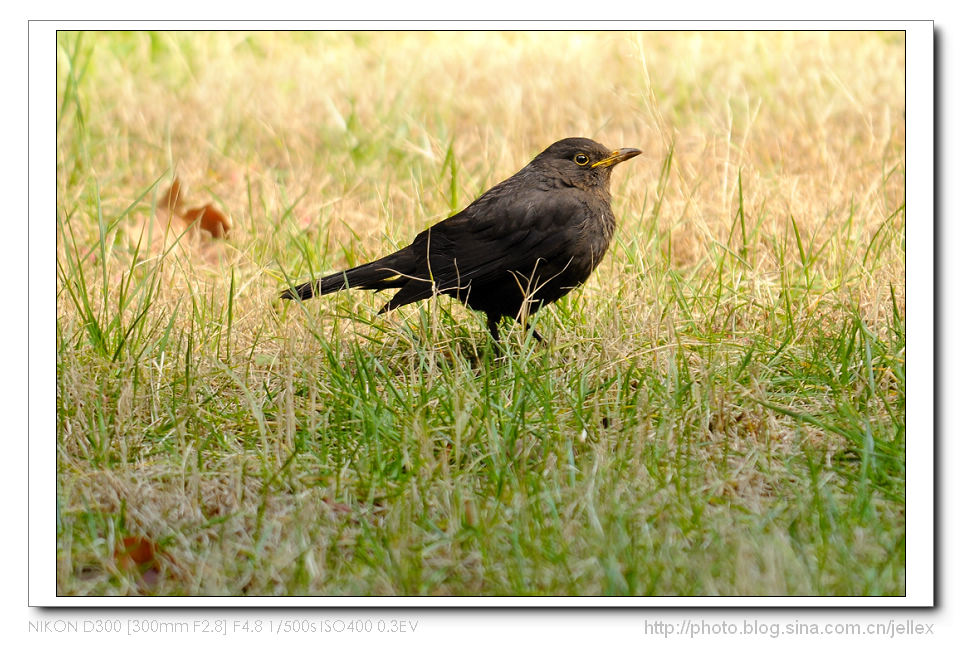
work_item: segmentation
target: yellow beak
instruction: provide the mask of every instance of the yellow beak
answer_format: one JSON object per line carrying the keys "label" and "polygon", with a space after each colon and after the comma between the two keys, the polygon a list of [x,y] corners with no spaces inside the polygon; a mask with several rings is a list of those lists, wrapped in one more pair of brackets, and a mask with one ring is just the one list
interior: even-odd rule
{"label": "yellow beak", "polygon": [[607,156],[596,163],[592,164],[591,168],[608,167],[619,163],[625,161],[642,153],[641,150],[634,148],[621,148],[610,152]]}

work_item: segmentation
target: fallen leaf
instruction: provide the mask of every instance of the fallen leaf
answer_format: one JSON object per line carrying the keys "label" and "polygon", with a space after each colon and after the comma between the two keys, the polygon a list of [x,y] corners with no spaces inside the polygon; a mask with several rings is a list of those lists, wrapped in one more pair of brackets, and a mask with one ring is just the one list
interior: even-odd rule
{"label": "fallen leaf", "polygon": [[188,210],[179,216],[188,223],[192,223],[200,218],[199,227],[209,233],[215,238],[223,238],[231,227],[230,219],[222,212],[214,207],[212,203],[200,207]]}
{"label": "fallen leaf", "polygon": [[135,574],[138,585],[138,589],[141,593],[148,594],[155,590],[161,579],[161,567],[158,561],[160,553],[154,542],[146,538],[137,536],[124,537],[122,541],[115,549],[114,554],[115,561],[119,570]]}
{"label": "fallen leaf", "polygon": [[120,545],[116,547],[114,554],[115,559],[119,568],[123,570],[131,570],[136,566],[143,565],[155,561],[156,550],[154,543],[148,539],[141,537],[124,537]]}
{"label": "fallen leaf", "polygon": [[172,182],[166,193],[162,195],[158,203],[158,208],[174,213],[178,212],[182,196],[184,193],[180,180],[175,177]]}

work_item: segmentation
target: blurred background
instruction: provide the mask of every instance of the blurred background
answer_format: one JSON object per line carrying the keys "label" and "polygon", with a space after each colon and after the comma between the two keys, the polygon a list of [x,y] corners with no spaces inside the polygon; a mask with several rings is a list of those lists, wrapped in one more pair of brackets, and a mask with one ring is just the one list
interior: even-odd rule
{"label": "blurred background", "polygon": [[[672,261],[683,266],[703,257],[709,236],[729,229],[740,173],[748,208],[763,214],[775,232],[792,213],[802,228],[814,227],[827,212],[842,212],[854,201],[861,223],[876,224],[899,199],[902,182],[885,181],[904,151],[904,53],[901,33],[830,32],[508,33],[473,32],[357,33],[61,33],[58,91],[60,108],[58,188],[63,202],[84,190],[79,163],[96,167],[105,206],[123,208],[143,188],[174,171],[193,190],[210,196],[237,221],[235,236],[263,234],[263,220],[288,231],[323,227],[334,241],[345,241],[345,226],[359,235],[370,253],[384,249],[377,237],[404,238],[455,210],[512,173],[557,138],[586,135],[612,147],[641,147],[646,155],[615,174],[615,196],[652,202],[669,149],[674,151],[671,178],[661,192],[660,228],[676,230]],[[82,113],[90,145],[78,156],[72,110]],[[632,201],[618,210],[629,231],[639,225],[642,205]],[[82,74],[83,94],[75,98],[70,79]]]}

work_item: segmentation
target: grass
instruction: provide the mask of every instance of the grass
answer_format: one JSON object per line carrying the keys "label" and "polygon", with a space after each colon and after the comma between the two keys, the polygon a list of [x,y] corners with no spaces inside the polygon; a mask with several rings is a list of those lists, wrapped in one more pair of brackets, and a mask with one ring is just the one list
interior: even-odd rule
{"label": "grass", "polygon": [[[902,33],[666,33],[63,33],[58,34],[57,303],[58,592],[63,595],[901,595],[905,594],[904,58]],[[506,357],[495,359],[482,317],[446,298],[377,317],[384,295],[348,293],[282,306],[276,296],[288,283],[390,252],[516,170],[555,139],[577,134],[646,152],[615,170],[612,189],[619,230],[608,256],[585,287],[535,316],[550,348],[540,347],[517,326],[506,330]],[[187,203],[215,203],[235,224],[226,241],[164,227],[156,203],[175,174],[190,186]],[[115,558],[124,537],[145,538],[156,546],[159,577],[148,582]]]}

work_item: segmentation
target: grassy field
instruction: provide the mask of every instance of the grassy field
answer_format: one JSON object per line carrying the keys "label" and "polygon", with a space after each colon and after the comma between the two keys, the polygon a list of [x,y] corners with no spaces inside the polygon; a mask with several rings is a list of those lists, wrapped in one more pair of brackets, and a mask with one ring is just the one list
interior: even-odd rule
{"label": "grassy field", "polygon": [[[99,33],[58,34],[57,295],[57,583],[61,595],[900,595],[905,594],[904,43],[902,33]],[[586,286],[534,317],[548,348],[508,326],[505,357],[496,359],[482,317],[443,297],[377,317],[386,295],[347,292],[299,304],[276,300],[288,283],[374,258],[405,244],[422,228],[457,211],[558,138],[582,135],[646,153],[614,170],[611,195],[619,226],[608,255]],[[234,224],[225,240],[168,221],[158,203],[175,175],[185,184],[187,207],[211,203]],[[122,555],[125,540],[141,557]]]}

